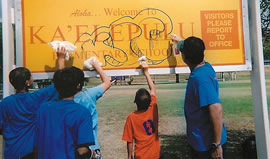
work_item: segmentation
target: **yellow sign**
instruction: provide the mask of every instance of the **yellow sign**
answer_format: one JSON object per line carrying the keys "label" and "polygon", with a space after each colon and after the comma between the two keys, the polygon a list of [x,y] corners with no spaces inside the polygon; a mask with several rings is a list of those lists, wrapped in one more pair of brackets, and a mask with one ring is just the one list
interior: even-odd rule
{"label": "yellow sign", "polygon": [[103,68],[107,70],[114,69],[131,69],[139,67],[138,58],[145,55],[151,68],[181,67],[185,66],[180,56],[175,57],[171,50],[171,42],[170,38],[172,33],[179,35],[183,39],[193,35],[203,39],[206,45],[205,60],[214,65],[238,65],[245,64],[245,59],[242,20],[241,0],[212,0],[198,1],[176,0],[157,1],[151,0],[140,0],[132,1],[120,0],[116,1],[106,0],[101,1],[71,0],[22,0],[23,50],[23,64],[33,72],[49,72],[54,71],[56,57],[55,53],[48,43],[55,40],[65,40],[75,44],[78,48],[75,53],[71,54],[71,60],[68,65],[72,65],[83,68],[83,61],[92,56],[96,56],[103,64]]}

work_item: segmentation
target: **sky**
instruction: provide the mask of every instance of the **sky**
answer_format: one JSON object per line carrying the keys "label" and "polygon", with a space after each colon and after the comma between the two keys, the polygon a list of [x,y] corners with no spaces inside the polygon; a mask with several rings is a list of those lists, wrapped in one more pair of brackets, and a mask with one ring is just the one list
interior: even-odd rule
{"label": "sky", "polygon": [[2,23],[2,0],[0,3],[0,20]]}

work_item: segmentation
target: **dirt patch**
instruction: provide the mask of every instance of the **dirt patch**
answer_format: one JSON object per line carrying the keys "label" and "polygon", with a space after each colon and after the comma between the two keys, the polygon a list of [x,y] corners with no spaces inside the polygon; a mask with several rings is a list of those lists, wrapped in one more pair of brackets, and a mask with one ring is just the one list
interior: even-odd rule
{"label": "dirt patch", "polygon": [[[162,159],[190,159],[190,147],[188,146],[186,134],[186,125],[184,117],[175,117],[161,116],[160,119],[159,131],[162,151]],[[124,124],[125,120],[122,121],[115,118],[109,118],[111,119],[101,117],[99,123],[99,139],[101,147],[102,154],[105,159],[112,159],[117,158],[121,159],[127,157],[126,142],[121,140],[123,131]],[[247,124],[249,119],[246,119],[241,122],[235,122],[235,120],[229,119],[225,121],[227,124],[228,141],[226,145],[225,154],[226,155],[225,159],[242,159],[243,154],[242,147],[242,142],[250,136],[255,134],[252,124]],[[238,129],[241,128],[241,130]]]}
{"label": "dirt patch", "polygon": [[[121,159],[127,157],[126,142],[122,141],[121,139],[122,137],[125,120],[121,121],[122,120],[117,120],[114,118],[101,117],[99,121],[99,133],[98,135],[100,143],[102,154],[105,159],[111,159],[115,158],[116,153],[117,154],[117,158]],[[161,138],[161,142],[165,141],[167,144],[168,136],[173,136],[183,134],[185,133],[185,125],[184,118],[182,117],[160,117],[160,121],[159,130]]]}

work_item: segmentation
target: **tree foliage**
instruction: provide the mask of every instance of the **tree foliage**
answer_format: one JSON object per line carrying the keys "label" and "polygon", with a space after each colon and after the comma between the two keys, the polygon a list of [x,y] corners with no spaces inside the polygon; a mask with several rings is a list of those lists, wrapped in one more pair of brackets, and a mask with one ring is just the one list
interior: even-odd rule
{"label": "tree foliage", "polygon": [[264,55],[264,59],[266,59],[270,60],[270,0],[261,0],[260,4],[261,12],[261,19],[262,33],[263,39]]}

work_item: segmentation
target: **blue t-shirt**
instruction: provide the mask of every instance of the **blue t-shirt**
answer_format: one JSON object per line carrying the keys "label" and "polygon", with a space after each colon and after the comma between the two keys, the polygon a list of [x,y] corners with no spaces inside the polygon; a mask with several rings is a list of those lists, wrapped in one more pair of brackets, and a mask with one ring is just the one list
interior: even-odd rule
{"label": "blue t-shirt", "polygon": [[36,145],[38,152],[38,159],[75,159],[75,152],[78,147],[87,146],[94,144],[91,115],[87,109],[79,104],[76,103],[72,100],[56,100],[58,101],[53,101],[42,104],[37,114],[37,126],[36,141]]}
{"label": "blue t-shirt", "polygon": [[92,122],[93,130],[95,141],[95,145],[90,146],[91,149],[97,149],[101,148],[99,147],[97,134],[98,128],[98,113],[96,107],[97,100],[103,95],[104,91],[102,86],[100,85],[92,88],[88,88],[83,91],[80,93],[76,95],[75,94],[74,100],[75,102],[80,104],[85,107],[90,111],[92,118]]}
{"label": "blue t-shirt", "polygon": [[[215,71],[209,63],[205,62],[206,64],[193,70],[190,75],[189,78],[186,90],[184,109],[187,125],[187,135],[189,144],[197,151],[206,151],[210,149],[212,144],[214,141],[214,132],[212,122],[210,118],[208,107],[211,104],[220,103],[219,94],[219,89],[218,80]],[[223,125],[221,140],[221,144],[225,143],[227,139],[226,130],[224,124]]]}
{"label": "blue t-shirt", "polygon": [[51,100],[55,99],[59,96],[57,92],[53,85],[39,90],[32,93],[28,93],[28,92],[11,95],[3,99],[0,104],[0,129],[2,129],[3,136],[4,140],[4,157],[10,159],[14,159],[22,157],[32,152],[33,148],[35,125],[35,116],[36,112],[39,108],[41,103]]}

